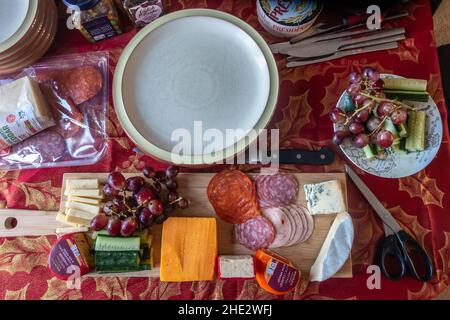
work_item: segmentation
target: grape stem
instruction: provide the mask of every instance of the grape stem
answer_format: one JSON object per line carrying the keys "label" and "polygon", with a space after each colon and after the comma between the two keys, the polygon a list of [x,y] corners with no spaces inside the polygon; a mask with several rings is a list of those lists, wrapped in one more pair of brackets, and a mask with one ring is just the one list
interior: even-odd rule
{"label": "grape stem", "polygon": [[371,136],[379,132],[382,127],[382,126],[387,119],[389,117],[387,116],[388,115],[384,116],[377,128],[370,133],[369,136]]}
{"label": "grape stem", "polygon": [[180,197],[179,198],[169,203],[168,205],[172,205],[179,202],[185,198]]}
{"label": "grape stem", "polygon": [[402,106],[410,110],[416,111],[428,108],[428,106],[424,107],[416,108],[412,107],[405,103],[398,100],[394,100],[390,99],[376,97],[366,93],[360,92],[360,95],[364,96],[373,100],[373,101],[380,102],[387,102]]}

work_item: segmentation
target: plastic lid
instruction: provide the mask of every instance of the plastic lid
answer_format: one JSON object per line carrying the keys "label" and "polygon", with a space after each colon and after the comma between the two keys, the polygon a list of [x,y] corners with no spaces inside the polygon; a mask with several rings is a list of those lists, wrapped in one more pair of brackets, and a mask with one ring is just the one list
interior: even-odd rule
{"label": "plastic lid", "polygon": [[68,7],[73,7],[77,6],[78,7],[82,10],[87,10],[95,6],[99,3],[100,0],[63,0],[63,3]]}

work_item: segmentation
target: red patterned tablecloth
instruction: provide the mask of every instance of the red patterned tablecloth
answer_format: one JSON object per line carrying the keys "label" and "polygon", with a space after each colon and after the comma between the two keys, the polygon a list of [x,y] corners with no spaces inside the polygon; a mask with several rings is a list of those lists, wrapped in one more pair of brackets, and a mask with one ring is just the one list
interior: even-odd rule
{"label": "red patterned tablecloth", "polygon": [[[430,282],[424,283],[408,278],[398,282],[381,281],[381,290],[369,290],[366,285],[367,278],[366,267],[373,263],[376,243],[383,234],[380,222],[352,184],[349,185],[349,204],[355,227],[355,239],[352,253],[354,277],[350,279],[334,279],[302,286],[283,299],[431,299],[448,286],[450,269],[450,211],[450,180],[446,173],[450,159],[448,126],[444,125],[443,143],[437,157],[426,169],[411,177],[399,179],[381,179],[359,172],[369,186],[405,229],[413,233],[430,254],[435,265],[436,274]],[[408,37],[397,50],[362,55],[294,69],[285,68],[285,61],[277,56],[281,87],[277,111],[270,126],[281,130],[281,147],[317,148],[330,143],[332,127],[327,115],[336,102],[340,93],[347,86],[346,77],[351,70],[370,65],[386,73],[393,73],[408,77],[428,79],[432,95],[439,107],[445,125],[446,115],[435,43],[433,37],[431,13],[428,0],[417,0],[410,4],[411,17],[401,20],[407,31]],[[107,278],[83,279],[80,290],[68,290],[65,282],[53,278],[47,269],[47,256],[55,236],[32,238],[0,239],[0,298],[7,299],[254,299],[275,299],[276,297],[264,292],[254,281],[222,281],[187,283],[160,283],[158,279]],[[113,170],[137,173],[146,163],[162,169],[164,165],[132,151],[134,147],[121,128],[111,104],[108,121],[109,133],[109,151],[105,158],[95,165],[85,167],[7,172],[0,172],[0,203],[1,207],[57,210],[60,198],[61,179],[64,172],[107,172]],[[134,30],[123,35],[94,45],[88,44],[77,31],[69,32],[61,22],[58,38],[48,55],[103,50],[110,51],[110,68],[111,76],[123,48],[135,34]],[[231,13],[250,23],[270,42],[276,41],[258,24],[254,0],[166,0],[168,12],[185,8],[206,7]],[[322,167],[303,166],[295,169],[305,172],[333,172],[342,171],[345,159],[339,157],[332,166]]]}

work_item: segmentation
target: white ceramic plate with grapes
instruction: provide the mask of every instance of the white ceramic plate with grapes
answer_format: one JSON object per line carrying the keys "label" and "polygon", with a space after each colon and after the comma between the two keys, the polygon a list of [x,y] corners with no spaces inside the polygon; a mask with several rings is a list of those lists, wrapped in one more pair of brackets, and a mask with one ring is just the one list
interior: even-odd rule
{"label": "white ceramic plate with grapes", "polygon": [[[418,110],[425,111],[426,115],[425,128],[425,143],[423,151],[409,152],[395,152],[383,153],[383,157],[378,157],[368,158],[364,150],[353,145],[352,138],[344,139],[340,147],[344,154],[359,168],[373,175],[386,178],[400,178],[413,175],[425,168],[435,157],[441,144],[442,138],[442,119],[436,104],[430,95],[427,102],[403,101],[408,105]],[[346,94],[345,90],[336,104],[337,108],[343,110],[345,104]],[[380,78],[403,78],[399,76],[388,74],[382,74]],[[335,131],[339,130],[339,124],[334,124]],[[370,136],[372,141],[377,138]]]}

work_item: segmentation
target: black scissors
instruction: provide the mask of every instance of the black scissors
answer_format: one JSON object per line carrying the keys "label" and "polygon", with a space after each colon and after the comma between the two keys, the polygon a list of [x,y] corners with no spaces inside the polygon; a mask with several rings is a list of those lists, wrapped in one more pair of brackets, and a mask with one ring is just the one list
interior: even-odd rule
{"label": "black scissors", "polygon": [[389,212],[375,196],[365,184],[351,168],[346,165],[346,171],[352,180],[363,194],[374,210],[382,220],[385,233],[385,238],[381,240],[378,249],[378,254],[379,266],[386,277],[391,280],[398,280],[404,277],[407,271],[415,278],[425,282],[429,280],[433,273],[433,266],[430,258],[423,248],[418,244],[416,240],[403,230]]}

